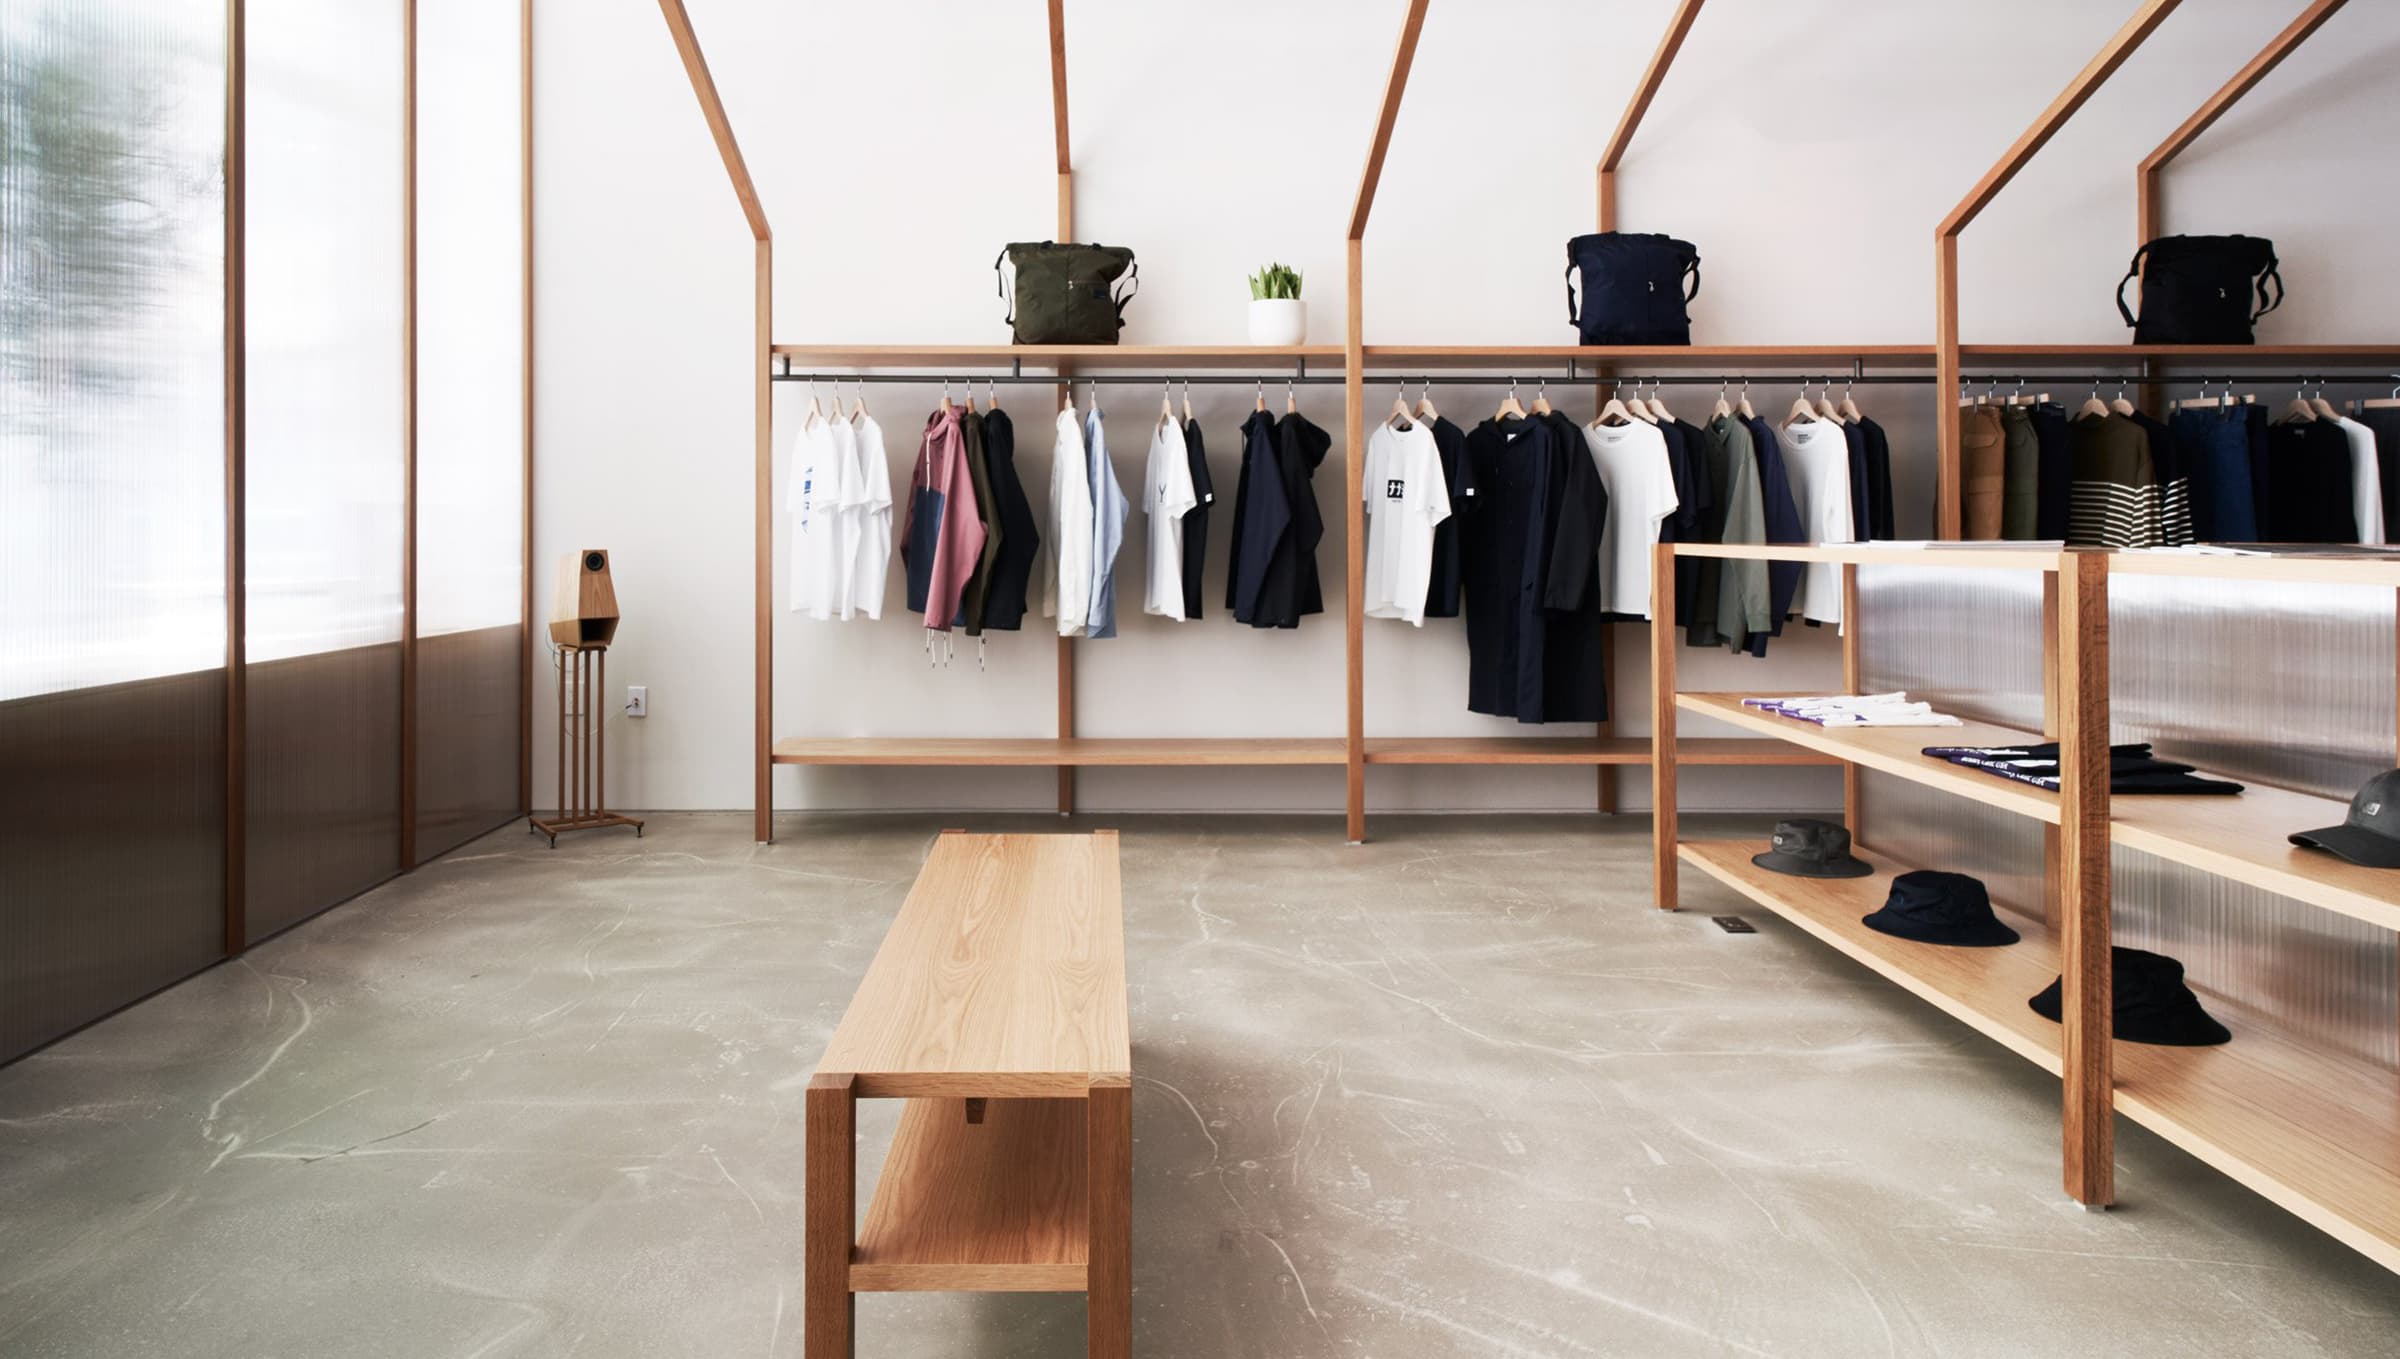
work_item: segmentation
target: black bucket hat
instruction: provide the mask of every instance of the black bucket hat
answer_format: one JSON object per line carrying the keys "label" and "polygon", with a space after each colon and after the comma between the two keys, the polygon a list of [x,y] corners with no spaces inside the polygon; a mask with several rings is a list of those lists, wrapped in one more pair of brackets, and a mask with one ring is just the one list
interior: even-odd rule
{"label": "black bucket hat", "polygon": [[[2231,1032],[2207,1013],[2183,981],[2184,967],[2171,957],[2136,949],[2117,947],[2112,949],[2113,1036],[2118,1040],[2168,1046],[2208,1046],[2229,1042]],[[2062,981],[2055,981],[2029,1001],[2030,1009],[2055,1022],[2062,1017]]]}
{"label": "black bucket hat", "polygon": [[1770,851],[1754,855],[1752,861],[1757,866],[1785,874],[1816,878],[1849,878],[1871,875],[1873,867],[1850,854],[1850,836],[1843,827],[1816,819],[1792,819],[1778,822],[1773,833]]}
{"label": "black bucket hat", "polygon": [[2327,851],[2354,863],[2376,868],[2400,868],[2400,768],[2371,777],[2352,799],[2344,825],[2290,834],[2287,838],[2294,844]]}
{"label": "black bucket hat", "polygon": [[1994,915],[1985,884],[1971,876],[1954,872],[1917,870],[1895,876],[1885,906],[1861,919],[1868,927],[1899,938],[1940,945],[1975,947],[2001,946],[2017,943],[2021,935]]}

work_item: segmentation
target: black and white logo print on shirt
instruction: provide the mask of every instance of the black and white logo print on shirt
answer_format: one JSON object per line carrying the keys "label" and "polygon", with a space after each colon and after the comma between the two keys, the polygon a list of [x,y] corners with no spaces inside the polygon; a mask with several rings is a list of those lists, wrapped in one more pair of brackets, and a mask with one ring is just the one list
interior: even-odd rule
{"label": "black and white logo print on shirt", "polygon": [[1451,508],[1431,427],[1419,420],[1399,429],[1387,421],[1375,427],[1368,440],[1361,494],[1369,514],[1365,571],[1364,612],[1369,617],[1394,618],[1422,626],[1431,574],[1435,527],[1449,517]]}

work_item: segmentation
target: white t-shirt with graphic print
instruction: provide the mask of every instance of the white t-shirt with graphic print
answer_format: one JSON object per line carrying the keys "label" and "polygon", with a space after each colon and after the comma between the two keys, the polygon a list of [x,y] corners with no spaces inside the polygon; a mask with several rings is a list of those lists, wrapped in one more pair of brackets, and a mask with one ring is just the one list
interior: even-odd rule
{"label": "white t-shirt with graphic print", "polygon": [[1377,425],[1369,436],[1363,472],[1362,497],[1368,518],[1363,610],[1368,617],[1395,618],[1422,627],[1430,580],[1434,529],[1451,515],[1451,506],[1431,426],[1413,418],[1402,428],[1387,420]]}

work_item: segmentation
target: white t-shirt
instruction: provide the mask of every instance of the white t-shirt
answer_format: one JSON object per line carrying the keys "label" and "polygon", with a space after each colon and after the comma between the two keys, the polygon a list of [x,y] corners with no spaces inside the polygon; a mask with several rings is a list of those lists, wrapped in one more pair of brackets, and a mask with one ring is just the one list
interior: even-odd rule
{"label": "white t-shirt", "polygon": [[860,613],[871,619],[880,619],[886,589],[888,565],[893,545],[891,472],[882,432],[870,415],[851,425],[858,493],[853,567],[848,590],[849,617]]}
{"label": "white t-shirt", "polygon": [[1143,501],[1148,518],[1148,546],[1144,612],[1180,621],[1186,618],[1182,584],[1183,516],[1198,503],[1190,472],[1188,448],[1179,422],[1170,417],[1155,421],[1146,467]]}
{"label": "white t-shirt", "polygon": [[1660,524],[1679,507],[1665,435],[1653,424],[1637,422],[1629,425],[1585,425],[1582,433],[1608,497],[1607,515],[1598,549],[1601,609],[1606,612],[1651,617],[1653,548],[1658,541]]}
{"label": "white t-shirt", "polygon": [[1405,428],[1397,428],[1388,420],[1377,424],[1369,435],[1363,471],[1362,498],[1368,517],[1363,610],[1368,617],[1395,618],[1422,627],[1429,585],[1435,527],[1451,515],[1451,507],[1430,425],[1413,418]]}
{"label": "white t-shirt", "polygon": [[[1776,430],[1806,542],[1814,544],[1845,544],[1855,541],[1847,440],[1840,424],[1820,419],[1787,424]],[[1842,623],[1839,563],[1813,562],[1806,565],[1800,592],[1792,608],[1805,618],[1834,625]]]}
{"label": "white t-shirt", "polygon": [[[2353,495],[2359,544],[2380,545],[2385,543],[2387,529],[2383,514],[2379,448],[2372,429],[2353,419],[2341,416],[2337,421],[2349,439],[2353,477]],[[2394,456],[2400,456],[2400,449],[2396,449]]]}
{"label": "white t-shirt", "polygon": [[1086,632],[1091,589],[1094,512],[1081,424],[1074,408],[1062,409],[1056,420],[1051,489],[1052,522],[1046,545],[1042,608],[1044,616],[1057,618],[1059,636],[1080,636]]}
{"label": "white t-shirt", "polygon": [[837,446],[830,421],[812,416],[797,434],[785,508],[794,516],[790,561],[791,609],[811,619],[829,620],[842,617],[846,581],[851,574],[850,562],[842,555],[846,539],[841,522],[849,506],[855,505],[854,466]]}

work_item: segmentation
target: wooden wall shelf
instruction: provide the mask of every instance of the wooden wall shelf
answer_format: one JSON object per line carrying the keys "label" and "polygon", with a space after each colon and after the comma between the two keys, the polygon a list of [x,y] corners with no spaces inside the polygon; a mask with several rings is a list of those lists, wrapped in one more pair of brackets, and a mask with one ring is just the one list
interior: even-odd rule
{"label": "wooden wall shelf", "polygon": [[[2235,1019],[2233,1042],[2219,1047],[2181,1048],[2124,1043],[2114,1045],[2115,1109],[2381,1264],[2400,1271],[2400,1073],[2326,1054]],[[1893,875],[1912,867],[1861,846],[1878,871],[1871,877],[1839,880],[1802,879],[1757,868],[1750,861],[1752,842],[1686,841],[1678,847],[1679,858],[2050,1072],[2061,1073],[2061,1027],[2034,1014],[2025,1002],[2059,974],[2061,946],[2047,928],[2013,916],[2023,938],[2018,945],[1974,950],[1917,944],[1867,929],[1859,918],[1883,905]]]}
{"label": "wooden wall shelf", "polygon": [[1040,370],[1227,368],[1273,370],[1295,368],[1303,361],[1328,373],[1340,373],[1343,354],[1341,345],[1261,346],[1233,345],[833,345],[775,344],[770,352],[796,369],[928,369],[936,381],[945,369],[1009,369],[1013,363]]}
{"label": "wooden wall shelf", "polygon": [[1791,369],[1798,375],[1840,374],[1857,361],[1870,368],[1931,368],[1935,353],[1930,345],[1643,346],[1519,345],[1449,345],[1380,344],[1362,346],[1365,368],[1388,373],[1411,373],[1427,369],[1504,369],[1513,364],[1562,366],[1571,361],[1594,370],[1611,366],[1628,371],[1739,371],[1743,369]]}
{"label": "wooden wall shelf", "polygon": [[[1652,744],[1647,736],[1572,737],[1501,736],[1497,737],[1367,737],[1365,756],[1367,764],[1414,765],[1647,765],[1652,757]],[[1698,765],[1838,765],[1839,760],[1772,740],[1744,738],[1686,740],[1679,749],[1680,762]]]}
{"label": "wooden wall shelf", "polygon": [[2400,343],[2366,344],[2146,345],[2127,344],[2003,344],[1969,343],[1958,346],[1962,364],[1971,369],[2053,366],[2083,366],[2134,367],[2148,362],[2166,368],[2189,368],[2194,372],[2271,364],[2281,367],[2387,367],[2400,363]]}
{"label": "wooden wall shelf", "polygon": [[849,766],[1035,766],[1042,767],[1343,765],[1347,757],[1342,738],[810,738],[794,737],[775,742],[772,759],[779,764]]}

